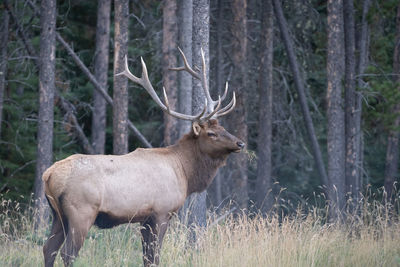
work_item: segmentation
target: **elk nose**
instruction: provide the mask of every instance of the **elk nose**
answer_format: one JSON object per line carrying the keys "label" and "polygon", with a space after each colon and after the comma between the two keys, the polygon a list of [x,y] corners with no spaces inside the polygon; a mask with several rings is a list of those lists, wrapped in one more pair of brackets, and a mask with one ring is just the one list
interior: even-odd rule
{"label": "elk nose", "polygon": [[242,141],[239,141],[236,143],[239,148],[242,149],[246,146],[245,145]]}

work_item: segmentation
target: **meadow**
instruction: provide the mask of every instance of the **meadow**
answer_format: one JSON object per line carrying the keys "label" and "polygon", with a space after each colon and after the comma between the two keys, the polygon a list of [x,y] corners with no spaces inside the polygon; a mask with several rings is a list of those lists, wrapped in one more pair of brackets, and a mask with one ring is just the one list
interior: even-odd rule
{"label": "meadow", "polygon": [[[370,201],[365,203],[357,215],[347,215],[344,223],[327,223],[324,210],[314,208],[310,209],[306,212],[300,208],[291,215],[272,215],[266,218],[255,214],[230,215],[216,222],[214,216],[209,215],[209,226],[205,229],[196,229],[197,243],[190,246],[188,241],[189,231],[176,217],[172,220],[164,241],[161,257],[161,266],[361,266],[400,266],[400,224],[397,216],[392,214],[391,209],[377,201]],[[43,266],[42,246],[47,237],[48,227],[35,231],[32,219],[35,211],[30,204],[23,205],[16,201],[1,199],[0,228],[0,266]],[[139,228],[138,224],[127,224],[108,230],[100,230],[95,227],[92,228],[73,266],[142,266],[142,254]],[[58,254],[55,266],[63,266],[61,258]]]}

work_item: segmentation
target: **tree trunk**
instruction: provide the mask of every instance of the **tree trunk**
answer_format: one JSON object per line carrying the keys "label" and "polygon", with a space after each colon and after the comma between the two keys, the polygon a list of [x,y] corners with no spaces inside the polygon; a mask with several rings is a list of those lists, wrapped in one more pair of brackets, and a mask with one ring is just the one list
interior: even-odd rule
{"label": "tree trunk", "polygon": [[0,40],[1,40],[0,55],[0,141],[1,139],[2,119],[3,107],[4,97],[4,93],[6,86],[6,76],[7,72],[8,56],[7,48],[8,44],[9,26],[9,16],[8,11],[4,10],[3,11],[3,27],[2,25]]}
{"label": "tree trunk", "polygon": [[[108,70],[109,58],[110,23],[111,0],[99,0],[98,2],[96,36],[96,47],[94,67],[94,73],[95,77],[103,89],[107,89]],[[104,154],[105,150],[106,110],[106,102],[102,95],[97,90],[93,90],[93,95],[92,129],[92,145],[96,154]]]}
{"label": "tree trunk", "polygon": [[124,59],[127,54],[128,33],[129,11],[129,0],[116,0],[114,4],[115,13],[114,56],[114,65],[113,108],[113,153],[119,155],[128,153],[128,100],[127,79],[124,75],[114,76],[124,70]]}
{"label": "tree trunk", "polygon": [[267,212],[271,210],[273,204],[272,185],[272,150],[272,118],[273,82],[273,38],[274,34],[273,27],[273,9],[271,0],[267,0],[262,3],[263,14],[262,15],[262,28],[261,49],[262,53],[261,58],[259,78],[259,123],[257,146],[258,153],[257,168],[256,193],[256,202],[259,209],[264,212]]}
{"label": "tree trunk", "polygon": [[[247,144],[246,103],[247,96],[246,89],[246,84],[247,68],[246,64],[247,38],[247,20],[246,16],[247,4],[247,0],[235,0],[231,2],[232,18],[231,26],[232,42],[232,50],[231,54],[233,71],[232,72],[232,78],[229,86],[234,89],[237,95],[237,99],[236,106],[232,113],[224,118],[225,126],[228,131],[242,140]],[[247,170],[247,155],[243,153],[233,155],[228,159],[226,167],[221,170],[222,176],[228,183],[232,198],[236,203],[240,209],[246,209],[248,205]]]}
{"label": "tree trunk", "polygon": [[358,42],[357,42],[359,54],[357,69],[357,86],[361,92],[357,93],[356,98],[356,108],[355,119],[357,128],[356,130],[357,156],[356,162],[358,167],[357,172],[358,183],[360,190],[362,190],[363,184],[363,157],[364,159],[363,152],[364,152],[363,145],[363,133],[361,127],[362,119],[361,121],[362,109],[362,91],[366,84],[363,79],[361,75],[364,74],[364,71],[368,63],[368,27],[367,16],[370,5],[371,0],[364,0],[363,4],[362,15],[361,28],[360,32],[361,32]]}
{"label": "tree trunk", "polygon": [[344,23],[345,45],[345,138],[346,148],[345,179],[346,183],[345,192],[351,200],[351,204],[356,204],[360,193],[359,177],[358,176],[359,173],[357,164],[358,154],[357,138],[358,134],[357,129],[362,128],[356,124],[361,122],[356,119],[357,107],[357,97],[355,89],[356,83],[355,77],[356,73],[355,42],[355,35],[354,12],[353,0],[344,1]]}
{"label": "tree trunk", "polygon": [[[224,79],[224,67],[223,44],[223,25],[224,15],[223,0],[218,0],[218,17],[216,33],[217,37],[217,45],[216,58],[217,62],[216,67],[216,83],[218,91],[218,95],[222,95],[222,90],[224,87],[225,80]],[[219,170],[216,175],[214,183],[215,201],[216,207],[220,207],[222,200],[222,179],[223,174],[221,170]]]}
{"label": "tree trunk", "polygon": [[[182,0],[180,5],[179,12],[179,45],[184,53],[189,64],[192,65],[192,37],[193,15],[193,0]],[[179,94],[179,112],[186,114],[191,114],[192,110],[192,76],[185,72],[178,72]],[[191,128],[191,122],[186,120],[179,120],[179,136],[181,137],[185,134],[189,132]],[[190,202],[191,201],[187,200],[182,208],[179,213],[180,219],[183,223],[188,224],[188,215]],[[183,66],[184,63],[181,57],[179,57],[179,66]]]}
{"label": "tree trunk", "polygon": [[34,187],[34,196],[37,201],[35,205],[38,210],[36,218],[37,225],[40,226],[46,218],[47,211],[43,185],[41,177],[44,171],[52,164],[53,156],[53,131],[54,109],[55,73],[55,51],[56,47],[55,38],[56,14],[56,0],[41,0],[41,16],[40,20],[41,24],[40,47],[39,84],[39,106],[38,123],[37,146],[37,150],[36,173]]}
{"label": "tree trunk", "polygon": [[[209,74],[209,4],[208,0],[194,0],[193,5],[192,52],[192,60],[194,66],[202,66],[200,50],[203,49],[205,57],[207,78]],[[194,193],[187,199],[183,208],[183,214],[185,215],[187,224],[191,226],[198,226],[205,227],[206,223],[206,191],[198,194]],[[204,93],[201,84],[197,79],[193,79],[192,82],[193,87],[192,98],[192,114],[198,114],[202,109],[204,102]],[[192,240],[197,237],[192,236]]]}
{"label": "tree trunk", "polygon": [[[327,185],[328,187],[328,178],[323,160],[321,151],[314,128],[309,109],[302,79],[300,73],[294,50],[293,45],[288,29],[286,20],[284,17],[281,5],[280,0],[273,0],[274,7],[275,13],[280,30],[283,41],[285,46],[288,57],[291,70],[293,74],[293,78],[298,95],[307,130],[311,143],[313,153],[317,168],[321,178],[321,183],[324,187],[328,194]],[[330,196],[327,194],[328,198]]]}
{"label": "tree trunk", "polygon": [[[177,65],[176,45],[178,40],[177,17],[176,13],[177,11],[177,7],[176,0],[165,0],[163,3],[163,41],[162,45],[163,59],[163,85],[167,91],[169,103],[171,110],[177,110],[178,102],[178,83],[177,78],[179,74],[175,71],[170,71],[169,68],[178,66]],[[166,113],[164,113],[164,145],[166,146],[174,144],[178,139],[178,120]]]}
{"label": "tree trunk", "polygon": [[[179,11],[179,40],[180,46],[184,53],[190,65],[192,64],[192,42],[193,8],[193,0],[182,0]],[[184,72],[178,72],[179,94],[179,112],[186,114],[190,114],[192,111],[192,77],[188,73]],[[179,136],[181,137],[185,134],[190,131],[191,125],[190,121],[184,120],[179,120]],[[179,66],[183,66],[183,61],[181,57],[179,57]]]}
{"label": "tree trunk", "polygon": [[327,108],[328,130],[327,136],[328,158],[328,174],[329,182],[328,189],[330,193],[330,214],[332,219],[338,218],[340,210],[343,208],[345,193],[345,133],[345,121],[343,108],[342,85],[344,73],[344,41],[343,18],[343,4],[342,0],[328,0],[328,44],[327,67]]}
{"label": "tree trunk", "polygon": [[[394,184],[396,181],[398,174],[399,148],[399,135],[398,128],[400,125],[400,118],[399,114],[400,110],[400,104],[397,104],[394,108],[393,113],[398,115],[394,122],[389,133],[386,155],[385,174],[385,178],[384,185],[388,200],[392,200],[394,196],[393,195]],[[399,77],[400,73],[400,4],[397,9],[396,22],[396,31],[394,52],[393,61],[393,66],[394,82],[398,88],[400,81]]]}

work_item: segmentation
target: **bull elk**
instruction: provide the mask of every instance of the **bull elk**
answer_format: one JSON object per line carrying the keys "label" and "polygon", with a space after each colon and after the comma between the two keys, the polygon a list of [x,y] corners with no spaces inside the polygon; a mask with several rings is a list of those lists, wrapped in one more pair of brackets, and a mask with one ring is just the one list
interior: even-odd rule
{"label": "bull elk", "polygon": [[183,52],[180,50],[185,66],[172,69],[176,71],[186,71],[201,82],[205,97],[203,111],[196,115],[186,115],[170,109],[167,95],[164,88],[164,104],[159,98],[149,80],[145,62],[141,58],[142,68],[142,77],[138,78],[129,71],[127,60],[125,57],[125,70],[118,75],[123,75],[144,88],[163,111],[174,117],[192,122],[191,131],[183,137],[174,145],[163,148],[138,149],[126,155],[88,155],[76,154],[55,163],[45,171],[42,178],[45,188],[45,193],[54,215],[51,233],[43,248],[45,266],[53,266],[58,250],[65,241],[61,254],[65,265],[69,266],[77,255],[92,224],[102,228],[110,228],[120,224],[139,222],[141,227],[144,266],[159,265],[159,252],[170,218],[183,204],[186,198],[193,192],[201,192],[209,186],[215,175],[218,168],[224,164],[229,154],[233,152],[239,152],[246,145],[218,124],[217,118],[227,114],[234,109],[236,100],[234,91],[232,99],[224,108],[220,106],[227,94],[227,85],[223,96],[216,101],[211,98],[207,85],[204,55],[202,50],[202,72],[193,70],[189,65]]}

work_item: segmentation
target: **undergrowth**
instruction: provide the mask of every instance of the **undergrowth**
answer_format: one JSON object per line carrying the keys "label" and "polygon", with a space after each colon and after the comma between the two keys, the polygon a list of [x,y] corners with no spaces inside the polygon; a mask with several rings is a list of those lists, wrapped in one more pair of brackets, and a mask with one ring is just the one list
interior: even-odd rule
{"label": "undergrowth", "polygon": [[[292,215],[273,214],[267,217],[256,214],[241,214],[229,215],[215,223],[214,216],[210,215],[208,227],[204,229],[196,229],[197,242],[192,246],[188,241],[189,231],[175,216],[165,237],[161,254],[161,266],[400,266],[400,223],[390,206],[377,201],[365,201],[358,212],[352,215],[347,214],[341,222],[327,223],[322,210],[317,208],[309,209],[306,213],[300,208]],[[23,205],[16,201],[0,199],[0,266],[43,266],[42,246],[47,237],[49,225],[35,230],[33,220],[35,211],[30,204]],[[102,230],[92,227],[76,261],[73,266],[142,266],[142,254],[139,224],[127,224],[108,230]],[[63,266],[61,259],[58,255],[55,266]]]}

